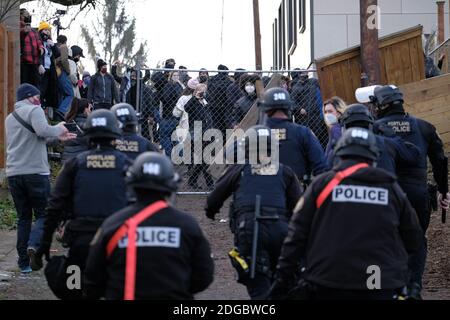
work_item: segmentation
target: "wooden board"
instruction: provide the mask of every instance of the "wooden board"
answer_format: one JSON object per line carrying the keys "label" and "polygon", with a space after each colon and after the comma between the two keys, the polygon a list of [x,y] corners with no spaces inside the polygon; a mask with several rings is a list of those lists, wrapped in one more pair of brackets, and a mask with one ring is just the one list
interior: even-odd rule
{"label": "wooden board", "polygon": [[[380,38],[379,47],[381,84],[391,84],[400,85],[409,83],[419,81],[425,78],[425,68],[422,47],[422,26],[418,26]],[[360,47],[357,46],[320,59],[316,60],[316,65],[323,99],[325,100],[337,95],[342,98],[348,103],[355,103],[355,90],[361,86]]]}
{"label": "wooden board", "polygon": [[404,93],[405,107],[406,111],[414,115],[431,123],[435,126],[443,141],[447,152],[450,152],[450,74],[440,76],[400,86],[400,90]]}
{"label": "wooden board", "polygon": [[[210,165],[208,171],[214,178],[218,178],[222,175],[225,170],[227,166],[226,164],[216,164],[223,162],[224,154],[224,150],[233,146],[234,139],[230,139],[226,141],[225,146],[222,150],[217,156],[214,161],[215,164]],[[259,113],[259,109],[256,102],[254,104],[243,119],[239,124],[236,129],[241,129],[245,131],[251,127],[257,124]],[[266,88],[266,90],[280,85],[281,75],[275,73],[272,77],[269,83]],[[259,90],[258,95],[260,98],[264,90]]]}

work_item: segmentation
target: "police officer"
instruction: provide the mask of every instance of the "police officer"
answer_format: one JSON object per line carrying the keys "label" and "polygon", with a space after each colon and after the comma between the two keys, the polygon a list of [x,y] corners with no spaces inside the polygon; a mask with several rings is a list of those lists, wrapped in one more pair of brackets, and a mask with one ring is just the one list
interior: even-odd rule
{"label": "police officer", "polygon": [[[31,267],[36,270],[42,268],[42,256],[46,256],[49,261],[49,252],[54,232],[60,222],[68,220],[64,233],[64,242],[70,246],[66,266],[76,266],[83,272],[87,257],[90,243],[97,230],[106,217],[127,206],[125,179],[124,179],[125,167],[131,164],[131,160],[125,155],[114,148],[113,143],[120,135],[120,131],[116,118],[110,110],[98,110],[93,112],[88,116],[84,129],[90,146],[89,150],[78,155],[65,163],[50,196],[47,209],[48,217],[45,224],[42,243],[35,256],[31,257]],[[65,286],[65,281],[59,281],[61,274],[56,274],[47,271],[54,265],[50,262],[47,266],[46,273],[49,284],[61,282],[61,287],[56,289],[51,286],[55,294],[62,299],[74,299],[81,298],[81,290],[68,290]],[[62,267],[59,271],[65,274],[66,270]]]}
{"label": "police officer", "polygon": [[438,187],[440,204],[444,210],[448,209],[450,198],[448,191],[448,160],[444,153],[443,144],[433,125],[421,119],[416,118],[406,113],[403,106],[403,95],[396,86],[380,86],[375,89],[374,94],[371,98],[376,110],[378,120],[375,124],[380,127],[386,126],[392,129],[396,135],[418,147],[421,155],[416,159],[415,165],[399,165],[397,172],[400,184],[407,195],[418,215],[423,232],[424,242],[420,250],[410,258],[410,267],[412,274],[410,288],[410,296],[421,300],[422,278],[426,262],[427,250],[426,233],[430,220],[431,209],[429,205],[429,197],[427,186],[427,155],[431,163],[433,175]]}
{"label": "police officer", "polygon": [[158,148],[152,143],[138,134],[138,118],[134,109],[132,106],[126,103],[120,103],[113,106],[111,109],[115,115],[119,123],[119,126],[122,130],[122,137],[116,140],[116,149],[124,153],[130,158],[134,160],[143,152],[150,151],[158,152]]}
{"label": "police officer", "polygon": [[[279,151],[271,147],[271,133],[269,127],[255,126],[246,131],[245,138],[246,161],[244,165],[235,165],[230,167],[218,181],[215,188],[207,199],[206,216],[213,220],[227,198],[233,194],[233,204],[230,209],[230,225],[236,248],[230,254],[233,266],[238,270],[238,281],[246,286],[251,299],[256,300],[266,299],[270,290],[277,261],[282,243],[287,233],[288,222],[292,211],[301,194],[301,188],[294,172],[288,167],[271,160],[276,158],[274,153]],[[260,195],[260,208],[261,218],[255,216],[256,197]],[[259,238],[254,242],[255,219],[258,219],[259,233]],[[255,266],[254,278],[251,278],[250,268],[252,261]],[[256,244],[256,261],[252,260],[252,250]]]}
{"label": "police officer", "polygon": [[[362,128],[352,128],[345,131],[336,148],[336,154],[341,160],[331,171],[319,176],[314,180],[298,203],[290,223],[289,231],[283,246],[277,268],[276,281],[273,287],[271,296],[275,299],[284,298],[296,282],[297,262],[304,257],[306,263],[306,270],[297,289],[292,291],[302,298],[325,299],[392,299],[398,290],[406,286],[408,278],[408,254],[418,249],[422,240],[422,232],[416,215],[408,200],[398,184],[394,175],[386,171],[373,166],[379,155],[375,137],[372,132]],[[371,275],[380,281],[370,280]]]}
{"label": "police officer", "polygon": [[279,140],[280,148],[280,162],[285,165],[289,166],[296,174],[299,179],[303,180],[305,175],[309,175],[311,170],[314,175],[318,175],[326,171],[327,166],[323,150],[318,140],[309,128],[293,123],[291,119],[291,112],[293,103],[288,92],[281,88],[273,88],[266,91],[262,100],[257,104],[268,117],[265,122],[266,127],[267,126],[274,131]]}
{"label": "police officer", "polygon": [[175,172],[172,164],[166,156],[153,152],[146,152],[138,157],[128,171],[126,179],[127,185],[133,188],[138,200],[135,204],[131,205],[109,217],[100,228],[92,244],[86,268],[84,289],[87,299],[97,299],[103,297],[107,299],[123,299],[127,300],[142,299],[193,299],[193,295],[206,289],[213,280],[213,263],[208,242],[195,219],[189,215],[176,209],[168,204],[168,198],[178,189],[179,177]]}
{"label": "police officer", "polygon": [[[395,136],[391,137],[387,137],[380,135],[375,135],[377,146],[380,153],[379,157],[376,161],[377,167],[384,169],[394,174],[396,173],[396,166],[405,165],[414,165],[419,155],[419,151],[417,147],[410,143],[404,141],[400,138]],[[354,127],[361,127],[371,131],[373,131],[374,118],[367,107],[361,104],[354,104],[349,106],[341,117],[340,122],[345,130]],[[385,135],[388,130],[384,130]]]}

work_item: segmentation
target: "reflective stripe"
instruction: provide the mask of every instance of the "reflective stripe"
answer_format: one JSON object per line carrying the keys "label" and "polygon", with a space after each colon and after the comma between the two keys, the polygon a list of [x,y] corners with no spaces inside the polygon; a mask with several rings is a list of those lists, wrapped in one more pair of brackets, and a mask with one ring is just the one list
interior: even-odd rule
{"label": "reflective stripe", "polygon": [[136,264],[137,257],[136,236],[136,230],[139,224],[159,211],[168,207],[168,204],[164,201],[158,201],[147,207],[127,220],[125,222],[113,235],[107,245],[107,257],[109,258],[121,239],[127,234],[128,240],[128,244],[126,250],[125,284],[124,289],[124,300],[134,300],[135,298]]}
{"label": "reflective stripe", "polygon": [[327,198],[333,190],[342,180],[358,171],[360,169],[369,167],[369,165],[365,163],[362,163],[355,165],[348,168],[342,171],[336,173],[336,174],[333,178],[326,186],[322,191],[318,197],[316,201],[316,208],[320,208],[323,203]]}

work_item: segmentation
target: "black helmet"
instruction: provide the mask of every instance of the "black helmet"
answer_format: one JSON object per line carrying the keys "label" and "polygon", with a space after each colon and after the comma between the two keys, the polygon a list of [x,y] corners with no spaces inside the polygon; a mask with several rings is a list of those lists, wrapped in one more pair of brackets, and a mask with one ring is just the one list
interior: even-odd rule
{"label": "black helmet", "polygon": [[119,122],[119,127],[122,128],[131,125],[138,125],[138,118],[134,109],[130,104],[126,103],[121,103],[114,105],[111,109],[111,110],[114,114]]}
{"label": "black helmet", "polygon": [[275,110],[286,110],[290,111],[292,109],[293,103],[291,99],[290,94],[284,89],[278,87],[272,88],[266,91],[262,101],[258,102],[258,106],[262,108],[265,112]]}
{"label": "black helmet", "polygon": [[370,131],[366,129],[362,128],[355,127],[349,129],[344,132],[335,149],[335,155],[340,157],[345,156],[349,156],[360,157],[375,161],[379,156],[379,152],[375,135]]}
{"label": "black helmet", "polygon": [[85,58],[84,54],[83,53],[83,49],[80,47],[76,45],[75,45],[71,47],[72,53],[72,57],[74,57],[78,55],[79,55],[83,58]]}
{"label": "black helmet", "polygon": [[374,96],[371,97],[371,102],[375,104],[375,105],[379,107],[387,105],[396,104],[403,104],[404,100],[403,95],[398,88],[399,87],[388,85],[384,85],[386,86],[380,86],[374,89]]}
{"label": "black helmet", "polygon": [[351,104],[346,110],[343,114],[340,119],[340,123],[346,128],[354,127],[358,123],[362,123],[360,122],[367,123],[369,126],[374,124],[374,118],[367,107],[361,104]]}
{"label": "black helmet", "polygon": [[177,190],[180,181],[180,177],[175,171],[172,163],[168,157],[156,152],[146,152],[137,157],[132,166],[128,170],[126,176],[126,184],[132,187],[144,189],[154,190],[166,193],[172,193]]}
{"label": "black helmet", "polygon": [[84,128],[86,137],[91,138],[110,138],[115,139],[120,137],[121,133],[119,128],[117,119],[112,111],[105,109],[100,109],[92,112],[87,118]]}
{"label": "black helmet", "polygon": [[257,125],[249,128],[245,133],[244,137],[241,142],[245,145],[241,144],[241,148],[244,147],[245,151],[246,159],[256,159],[259,163],[260,157],[254,158],[257,155],[264,155],[271,156],[271,128],[261,125]]}

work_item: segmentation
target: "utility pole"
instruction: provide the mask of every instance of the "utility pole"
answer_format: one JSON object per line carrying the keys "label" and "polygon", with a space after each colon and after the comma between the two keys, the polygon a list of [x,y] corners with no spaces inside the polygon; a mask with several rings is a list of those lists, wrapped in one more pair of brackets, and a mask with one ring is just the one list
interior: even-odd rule
{"label": "utility pole", "polygon": [[254,25],[254,29],[255,51],[255,58],[256,70],[262,70],[262,65],[261,44],[260,24],[259,11],[259,1],[257,0],[253,0],[253,7]]}
{"label": "utility pole", "polygon": [[361,70],[362,68],[361,82],[362,86],[380,84],[381,79],[380,75],[379,56],[379,45],[378,36],[379,20],[378,12],[379,14],[378,1],[376,0],[360,0],[360,17],[361,39]]}
{"label": "utility pole", "polygon": [[438,22],[438,41],[437,45],[438,45],[442,44],[445,40],[445,16],[444,9],[445,1],[436,1],[437,6]]}

